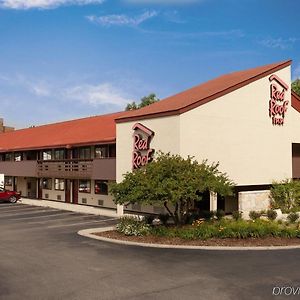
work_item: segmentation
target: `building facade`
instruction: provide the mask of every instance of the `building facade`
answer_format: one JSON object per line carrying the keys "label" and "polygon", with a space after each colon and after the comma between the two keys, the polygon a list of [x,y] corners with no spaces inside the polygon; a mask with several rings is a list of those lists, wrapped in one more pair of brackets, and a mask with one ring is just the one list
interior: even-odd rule
{"label": "building facade", "polygon": [[[207,159],[209,163],[220,162],[220,170],[226,172],[236,185],[234,196],[225,199],[208,192],[202,204],[203,209],[223,209],[229,213],[236,210],[246,211],[265,209],[269,207],[269,188],[274,180],[300,177],[300,134],[298,128],[300,124],[300,98],[291,91],[291,60],[229,74],[217,78],[139,110],[89,118],[26,129],[0,135],[0,173],[5,174],[5,187],[21,191],[23,196],[98,206],[117,209],[107,191],[105,184],[110,181],[122,181],[123,175],[151,161],[156,151],[170,152],[184,157],[193,156],[199,161]],[[118,207],[119,214],[124,210],[139,212],[160,213],[164,210],[159,207],[141,207],[134,205],[122,208]]]}
{"label": "building facade", "polygon": [[14,127],[12,127],[4,125],[4,119],[2,118],[0,118],[0,133],[13,131],[14,129]]}

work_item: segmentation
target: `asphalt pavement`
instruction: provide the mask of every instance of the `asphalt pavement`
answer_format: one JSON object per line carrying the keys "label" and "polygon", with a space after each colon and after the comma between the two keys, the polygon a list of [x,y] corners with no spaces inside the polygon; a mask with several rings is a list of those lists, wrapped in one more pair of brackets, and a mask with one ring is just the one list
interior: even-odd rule
{"label": "asphalt pavement", "polygon": [[[158,249],[127,246],[107,243],[82,237],[77,234],[78,230],[95,227],[110,226],[117,222],[113,218],[83,214],[42,207],[37,207],[21,204],[12,205],[0,202],[0,299],[52,300],[59,299],[206,299],[300,299],[300,294],[287,296],[288,290],[283,288],[293,287],[295,292],[300,285],[300,250],[256,251],[225,251]],[[279,287],[283,294],[278,297]]]}

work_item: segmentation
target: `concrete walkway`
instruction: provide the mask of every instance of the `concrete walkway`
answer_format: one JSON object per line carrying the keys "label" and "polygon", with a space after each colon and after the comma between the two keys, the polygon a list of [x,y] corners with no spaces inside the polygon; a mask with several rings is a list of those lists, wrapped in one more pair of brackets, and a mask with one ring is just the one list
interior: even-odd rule
{"label": "concrete walkway", "polygon": [[99,208],[95,207],[67,203],[61,202],[52,201],[36,199],[21,198],[19,201],[21,203],[36,206],[55,208],[56,209],[70,211],[80,213],[90,214],[97,215],[112,217],[118,217],[116,211],[112,209]]}

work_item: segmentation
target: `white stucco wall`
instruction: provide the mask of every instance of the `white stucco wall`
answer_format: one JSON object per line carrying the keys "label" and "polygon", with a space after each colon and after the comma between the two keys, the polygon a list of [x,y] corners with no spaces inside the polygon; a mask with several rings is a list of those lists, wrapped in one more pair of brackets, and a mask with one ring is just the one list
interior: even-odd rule
{"label": "white stucco wall", "polygon": [[292,176],[292,154],[291,145],[293,141],[300,141],[300,132],[297,128],[300,124],[300,114],[291,107],[291,71],[290,66],[274,73],[288,85],[289,89],[285,95],[285,100],[290,101],[283,126],[273,126],[269,113],[270,87],[269,75],[221,97],[178,116],[158,118],[129,122],[117,124],[117,182],[121,181],[124,173],[131,170],[131,162],[133,146],[132,133],[132,125],[138,122],[146,126],[155,132],[151,145],[156,151],[161,150],[165,152],[169,151],[185,156],[192,155],[199,161],[206,159],[211,163],[220,161],[220,170],[226,172],[237,185],[258,185],[269,184],[274,180],[280,180]]}
{"label": "white stucco wall", "polygon": [[[164,152],[171,152],[176,154],[180,153],[180,140],[179,142],[180,131],[179,116],[172,116],[170,117],[158,118],[147,120],[142,120],[139,122],[156,133],[150,145],[156,151],[160,150]],[[133,134],[132,126],[139,121],[134,121],[125,123],[117,124],[116,129],[117,141],[116,145],[117,159],[116,163],[117,173],[117,182],[122,181],[123,175],[127,172],[132,170]]]}
{"label": "white stucco wall", "polygon": [[[299,119],[296,123],[291,103],[290,90],[286,92],[285,99],[289,101],[289,106],[285,118],[285,124],[281,126],[273,126],[269,114],[270,84],[269,75],[263,78],[197,108],[180,115],[180,152],[182,156],[193,155],[199,161],[207,158],[210,163],[219,161],[221,170],[227,172],[230,178],[238,185],[257,185],[268,184],[275,180],[291,177],[292,171],[292,159],[291,148],[293,127],[300,125]],[[290,66],[275,73],[290,87]]]}

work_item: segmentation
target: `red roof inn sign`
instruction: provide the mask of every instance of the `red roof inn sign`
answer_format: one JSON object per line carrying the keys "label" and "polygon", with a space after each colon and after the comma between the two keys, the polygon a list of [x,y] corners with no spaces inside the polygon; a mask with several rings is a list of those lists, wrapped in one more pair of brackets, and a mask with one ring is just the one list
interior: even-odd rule
{"label": "red roof inn sign", "polygon": [[154,132],[140,123],[136,123],[133,127],[134,132],[133,137],[133,145],[132,166],[132,170],[137,169],[145,165],[153,160],[153,155],[155,151],[154,149],[150,148],[150,144],[154,135]]}
{"label": "red roof inn sign", "polygon": [[270,83],[271,81],[270,88],[269,113],[269,115],[272,120],[272,124],[275,125],[283,125],[284,123],[285,113],[287,112],[289,101],[285,100],[285,95],[288,88],[287,84],[284,83],[279,77],[275,75],[271,75],[269,78]]}

